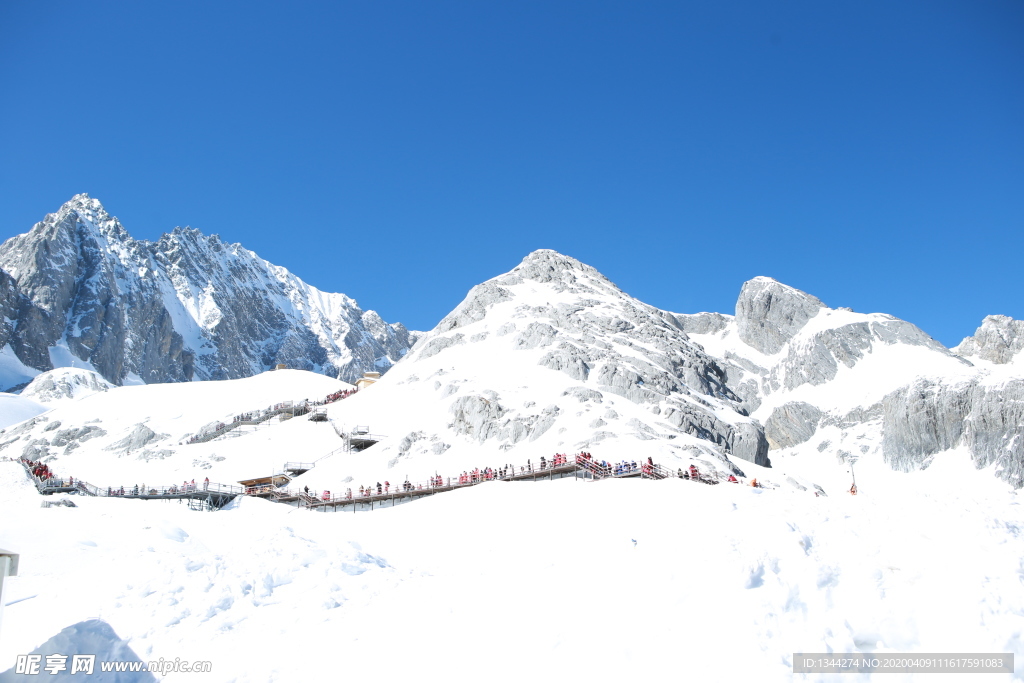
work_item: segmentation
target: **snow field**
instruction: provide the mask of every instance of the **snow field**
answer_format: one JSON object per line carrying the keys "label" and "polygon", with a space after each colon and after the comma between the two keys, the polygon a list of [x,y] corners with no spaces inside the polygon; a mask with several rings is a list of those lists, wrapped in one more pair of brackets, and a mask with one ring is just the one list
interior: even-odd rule
{"label": "snow field", "polygon": [[[178,657],[214,661],[213,681],[293,681],[304,675],[373,676],[375,680],[404,680],[414,673],[454,680],[614,680],[674,676],[706,680],[789,680],[792,652],[1010,652],[1024,656],[1020,638],[1024,601],[1020,545],[1024,514],[1017,494],[975,472],[965,486],[953,486],[953,475],[964,475],[953,457],[925,477],[862,485],[862,495],[819,498],[790,489],[758,490],[733,485],[703,486],[679,480],[493,482],[370,513],[316,513],[251,499],[218,513],[191,512],[179,503],[75,498],[80,507],[43,509],[15,463],[0,463],[0,519],[19,521],[3,525],[2,544],[23,552],[22,576],[12,581],[9,601],[35,595],[6,609],[0,671],[68,624],[99,615],[145,660]],[[889,674],[885,681],[918,680]]]}
{"label": "snow field", "polygon": [[[180,443],[210,423],[228,422],[236,415],[290,400],[317,400],[351,385],[316,373],[294,370],[281,370],[235,380],[119,387],[59,405],[46,415],[47,424],[33,427],[38,437],[52,441],[61,429],[95,426],[105,433],[80,440],[75,448],[50,447],[51,469],[63,476],[73,476],[98,486],[169,485],[192,479],[232,484],[239,479],[276,473],[287,460],[310,461],[343,445],[328,423],[310,423],[304,416],[279,424],[265,424],[240,437],[223,439],[200,444]],[[158,436],[140,448],[118,447],[141,423]],[[23,444],[15,444],[4,454],[13,457],[22,454]],[[16,426],[8,431],[8,436],[18,436]]]}

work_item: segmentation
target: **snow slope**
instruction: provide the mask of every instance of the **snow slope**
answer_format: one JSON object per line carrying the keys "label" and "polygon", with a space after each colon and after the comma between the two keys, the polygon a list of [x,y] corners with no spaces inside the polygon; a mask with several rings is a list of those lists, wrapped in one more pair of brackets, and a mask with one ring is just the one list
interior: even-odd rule
{"label": "snow slope", "polygon": [[[0,519],[19,521],[3,525],[0,544],[22,552],[22,575],[12,580],[0,649],[0,671],[69,624],[97,617],[110,624],[141,659],[211,660],[207,681],[293,681],[312,676],[364,677],[395,682],[422,671],[454,681],[573,680],[611,681],[674,678],[708,681],[790,681],[792,652],[1013,652],[1020,662],[1024,591],[1020,553],[1024,516],[1019,493],[972,467],[966,454],[948,453],[941,466],[915,474],[887,473],[864,483],[861,495],[818,498],[792,490],[758,490],[737,486],[707,487],[678,480],[646,481],[491,483],[372,513],[318,514],[252,499],[226,511],[200,514],[176,503],[77,498],[78,507],[41,509],[17,464],[0,462]],[[885,681],[933,680],[888,674]],[[869,676],[845,675],[843,681],[869,681]],[[836,680],[808,674],[801,681]]]}
{"label": "snow slope", "polygon": [[248,428],[242,436],[192,444],[183,442],[203,428],[231,420],[235,415],[265,408],[287,401],[318,400],[352,385],[315,373],[296,370],[279,370],[237,380],[118,387],[58,405],[52,411],[0,433],[0,454],[10,457],[24,456],[46,460],[53,471],[103,487],[139,484],[168,485],[208,477],[217,483],[234,483],[240,479],[277,473],[286,460],[302,460],[312,454],[322,455],[338,448],[342,442],[327,423],[313,423],[302,417],[281,423],[269,422],[258,428]]}
{"label": "snow slope", "polygon": [[48,407],[28,398],[0,392],[0,430],[7,427],[32,418],[47,411]]}

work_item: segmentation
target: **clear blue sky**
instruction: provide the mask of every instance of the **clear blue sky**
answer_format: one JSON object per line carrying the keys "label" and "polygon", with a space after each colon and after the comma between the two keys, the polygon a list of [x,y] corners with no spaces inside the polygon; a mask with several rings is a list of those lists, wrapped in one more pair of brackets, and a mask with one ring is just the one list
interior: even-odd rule
{"label": "clear blue sky", "polygon": [[1024,4],[1021,0],[773,2],[443,2],[114,2],[7,0],[0,5],[0,199],[5,210],[0,239],[23,232],[78,191],[97,196],[136,238],[152,239],[180,224],[242,244],[324,290],[344,292],[391,321],[429,330],[477,283],[511,268],[535,248],[555,248],[597,267],[633,296],[670,311],[732,310],[742,281],[764,274],[813,293],[832,306],[891,313],[914,322],[948,346],[956,343],[992,312],[1024,318],[1020,271],[1024,233]]}

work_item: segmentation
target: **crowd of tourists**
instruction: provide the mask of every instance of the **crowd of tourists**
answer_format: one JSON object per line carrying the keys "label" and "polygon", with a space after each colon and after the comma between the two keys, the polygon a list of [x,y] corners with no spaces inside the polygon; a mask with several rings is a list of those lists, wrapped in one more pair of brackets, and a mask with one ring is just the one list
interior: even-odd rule
{"label": "crowd of tourists", "polygon": [[66,481],[52,472],[47,464],[22,456],[20,460],[38,483],[51,487],[62,488],[75,486],[74,479],[72,476]]}
{"label": "crowd of tourists", "polygon": [[[486,467],[463,471],[454,478],[435,475],[422,482],[414,483],[407,480],[394,486],[387,480],[372,485],[361,485],[356,489],[348,488],[339,496],[339,500],[351,500],[368,499],[377,496],[390,496],[415,491],[452,488],[497,480],[506,480],[552,470],[569,464],[569,455],[558,453],[551,457],[542,456],[537,464],[528,459],[525,465],[517,466],[508,463],[500,467]],[[577,467],[587,470],[601,477],[627,476],[641,474],[651,476],[656,472],[662,476],[672,476],[707,483],[718,483],[717,478],[702,476],[695,464],[685,468],[680,468],[677,473],[666,472],[657,466],[650,457],[639,465],[635,460],[622,460],[617,463],[596,459],[588,452],[581,452],[575,456],[574,462]],[[311,493],[306,486],[303,493],[311,501],[328,502],[335,499],[328,490],[319,494]],[[731,475],[729,481],[737,480]]]}

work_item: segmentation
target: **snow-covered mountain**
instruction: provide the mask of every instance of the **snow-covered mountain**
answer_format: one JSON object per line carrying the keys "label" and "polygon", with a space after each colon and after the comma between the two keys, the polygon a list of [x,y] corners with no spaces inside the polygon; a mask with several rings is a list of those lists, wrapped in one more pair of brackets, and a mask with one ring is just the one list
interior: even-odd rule
{"label": "snow-covered mountain", "polygon": [[[967,338],[953,353],[912,324],[887,315],[856,313],[848,309],[831,309],[810,295],[767,278],[757,278],[743,285],[734,316],[711,314],[678,316],[691,338],[724,365],[728,386],[745,398],[765,432],[776,465],[790,458],[806,459],[816,469],[828,454],[847,464],[861,460],[861,467],[881,463],[903,472],[926,468],[938,453],[965,448],[978,468],[993,466],[995,474],[1018,488],[1024,485],[1024,367],[1008,363],[1013,347],[1020,348],[1020,323],[1001,316],[988,318],[973,339]],[[973,358],[987,354],[1004,361],[1002,365]]]}
{"label": "snow-covered mountain", "polygon": [[[366,425],[386,438],[365,453],[379,472],[391,468],[422,475],[477,465],[491,466],[564,452],[590,451],[610,461],[651,459],[673,465],[699,461],[705,469],[733,472],[750,463],[768,466],[768,445],[760,425],[748,416],[746,401],[728,386],[722,365],[689,340],[676,316],[631,298],[593,268],[553,251],[540,249],[511,271],[474,287],[464,301],[419,341],[407,357],[371,388],[329,408],[329,415],[340,425]],[[350,474],[351,463],[328,463],[305,475],[315,487]]]}
{"label": "snow-covered mountain", "polygon": [[[793,680],[792,653],[1005,652],[1024,657],[1019,623],[1024,607],[1020,550],[1024,530],[1020,485],[1022,368],[1017,320],[993,317],[952,352],[896,317],[829,308],[815,297],[764,277],[743,284],[734,314],[666,312],[634,300],[589,266],[552,251],[537,251],[511,271],[479,285],[377,383],[326,408],[333,423],[296,418],[259,423],[199,444],[185,438],[203,427],[282,401],[335,395],[351,386],[314,372],[288,370],[218,381],[109,386],[94,373],[69,367],[42,374],[18,396],[0,394],[25,420],[0,431],[0,520],[0,546],[22,553],[20,575],[10,581],[0,648],[0,681],[19,680],[17,656],[92,652],[109,659],[211,661],[210,681],[289,681],[323,675],[323,662],[293,653],[333,647],[346,674],[397,681],[409,667],[379,665],[390,661],[443,662],[450,680],[547,678],[605,680],[664,678],[667,672],[698,680]],[[698,484],[680,479],[486,483],[367,513],[322,514],[243,496],[217,513],[197,513],[180,503],[73,495],[77,508],[44,507],[16,457],[42,459],[52,471],[103,487],[233,481],[273,474],[287,460],[315,465],[289,486],[337,493],[382,481],[416,480],[580,450],[610,461],[644,459],[757,477],[764,487]],[[362,453],[341,452],[337,429],[366,425],[382,439]],[[860,494],[844,496],[855,463]],[[494,667],[495,651],[518,653]],[[806,680],[835,681],[835,674],[809,674]],[[616,646],[588,655],[609,638]]]}
{"label": "snow-covered mountain", "polygon": [[113,384],[238,378],[254,375],[280,363],[350,380],[369,370],[385,371],[405,354],[417,336],[399,323],[387,324],[373,311],[364,311],[346,295],[322,292],[242,247],[189,228],[177,228],[154,242],[136,240],[95,200],[81,193],[25,233],[0,244],[0,305],[6,318],[0,328],[0,379],[6,387],[26,382],[41,371],[67,366],[91,369]]}
{"label": "snow-covered mountain", "polygon": [[[884,314],[863,314],[829,307],[811,295],[762,276],[743,285],[734,315],[714,313],[680,314],[659,310],[628,296],[593,268],[551,250],[530,253],[515,269],[479,285],[374,386],[327,408],[338,430],[367,425],[381,440],[357,457],[331,457],[301,477],[300,485],[335,490],[347,482],[432,475],[586,450],[608,461],[651,459],[672,467],[696,463],[701,469],[759,477],[800,487],[848,488],[852,472],[915,471],[956,450],[1019,489],[1024,483],[1024,370],[1019,363],[969,359],[950,351],[912,324]],[[121,387],[91,398],[88,409],[53,401],[88,389],[89,374],[70,376],[42,377],[25,391],[55,410],[3,434],[3,453],[50,458],[59,470],[85,478],[106,476],[111,447],[118,452],[118,471],[153,480],[158,474],[171,480],[194,477],[197,466],[225,482],[253,474],[244,454],[265,450],[272,431],[281,449],[262,470],[289,460],[311,461],[341,445],[332,429],[304,421],[224,443],[182,444],[186,437],[208,424],[279,401],[301,398],[318,399],[344,385],[296,385],[253,401],[248,384],[204,384],[167,390],[153,387],[124,404]],[[958,349],[1014,348],[1014,321],[991,318]],[[214,407],[204,398],[216,389],[219,400]],[[998,359],[1019,357],[996,351]]]}
{"label": "snow-covered mountain", "polygon": [[[371,390],[330,408],[333,419],[346,424],[366,424],[388,437],[375,447],[379,470],[402,463],[404,469],[446,469],[445,460],[460,452],[501,462],[504,453],[600,450],[607,459],[651,457],[673,465],[697,461],[703,467],[728,471],[770,464],[832,486],[849,486],[852,465],[909,471],[928,467],[937,454],[964,448],[978,468],[992,466],[995,474],[1019,489],[1024,483],[1024,374],[1017,363],[973,362],[944,347],[914,325],[891,316],[832,309],[813,296],[764,277],[745,283],[733,314],[676,314],[656,309],[626,295],[593,268],[546,249],[529,255],[518,268],[475,287],[462,304],[421,340],[405,360]],[[990,317],[976,336],[975,348],[990,349],[1001,360],[1021,344],[1016,321]],[[306,476],[326,486],[327,468]]]}

